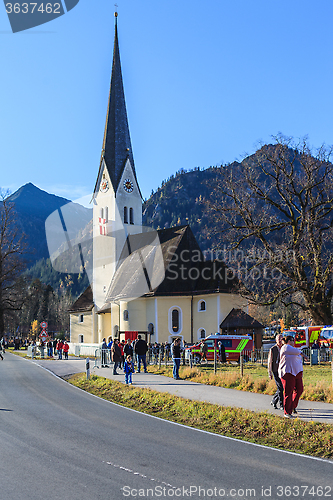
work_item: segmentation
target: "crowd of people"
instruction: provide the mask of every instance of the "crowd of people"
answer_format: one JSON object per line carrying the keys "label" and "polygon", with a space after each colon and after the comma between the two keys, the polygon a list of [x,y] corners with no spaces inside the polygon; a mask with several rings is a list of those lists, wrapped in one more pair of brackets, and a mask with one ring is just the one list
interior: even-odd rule
{"label": "crowd of people", "polygon": [[58,339],[53,340],[50,338],[46,341],[41,338],[37,340],[27,338],[23,339],[19,337],[15,337],[13,341],[9,342],[7,338],[3,337],[0,344],[0,357],[2,357],[1,352],[3,352],[12,344],[14,344],[14,350],[25,349],[32,348],[33,352],[37,353],[38,350],[42,357],[44,357],[46,349],[47,356],[51,358],[58,357],[58,359],[68,359],[69,348],[69,344],[66,340]]}
{"label": "crowd of people", "polygon": [[139,335],[135,340],[128,339],[120,342],[118,338],[114,339],[110,338],[108,344],[105,338],[103,338],[101,349],[101,367],[108,367],[108,358],[113,364],[113,375],[118,375],[118,370],[123,368],[125,375],[125,382],[131,384],[132,382],[132,375],[135,371],[135,366],[134,359],[136,362],[136,373],[140,373],[142,369],[147,374],[147,363],[155,362],[167,360],[171,358],[173,361],[173,375],[174,379],[179,380],[179,369],[182,358],[183,360],[184,349],[181,345],[181,338],[175,338],[172,344],[166,343],[148,343]]}
{"label": "crowd of people", "polygon": [[275,380],[277,389],[271,402],[275,409],[283,409],[285,418],[293,418],[297,413],[297,408],[300,397],[303,391],[303,358],[307,359],[300,349],[294,347],[295,340],[293,336],[289,336],[283,337],[280,333],[275,338],[276,344],[270,349],[268,359],[268,373],[270,378]]}

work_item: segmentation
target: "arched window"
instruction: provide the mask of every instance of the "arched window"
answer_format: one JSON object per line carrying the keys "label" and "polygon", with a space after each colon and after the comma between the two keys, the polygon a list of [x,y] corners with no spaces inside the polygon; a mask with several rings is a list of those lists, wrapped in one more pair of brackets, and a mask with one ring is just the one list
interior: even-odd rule
{"label": "arched window", "polygon": [[79,343],[83,343],[84,341],[84,336],[83,335],[79,335],[79,340],[78,338],[79,342]]}
{"label": "arched window", "polygon": [[206,302],[204,300],[200,300],[202,301],[199,301],[198,306],[198,311],[206,311]]}
{"label": "arched window", "polygon": [[128,224],[128,209],[125,205],[124,210],[124,223],[127,224]]}
{"label": "arched window", "polygon": [[104,209],[102,208],[100,208],[100,218],[103,219],[104,217]]}
{"label": "arched window", "polygon": [[108,207],[105,207],[104,212],[105,212],[104,215],[105,221],[107,224],[108,220]]}
{"label": "arched window", "polygon": [[176,333],[179,331],[179,310],[177,309],[173,309],[172,312],[172,331]]}
{"label": "arched window", "polygon": [[149,323],[148,326],[148,333],[150,334],[154,334],[154,325],[151,323]]}
{"label": "arched window", "polygon": [[129,213],[130,224],[134,224],[134,214],[132,206],[131,208],[130,206]]}
{"label": "arched window", "polygon": [[123,315],[124,317],[124,321],[128,321],[129,315],[128,310],[124,310]]}
{"label": "arched window", "polygon": [[170,308],[168,312],[168,325],[169,333],[172,335],[178,334],[178,335],[182,332],[183,326],[183,321],[182,312],[181,308],[175,305]]}
{"label": "arched window", "polygon": [[204,339],[206,337],[206,333],[205,329],[200,329],[200,339]]}

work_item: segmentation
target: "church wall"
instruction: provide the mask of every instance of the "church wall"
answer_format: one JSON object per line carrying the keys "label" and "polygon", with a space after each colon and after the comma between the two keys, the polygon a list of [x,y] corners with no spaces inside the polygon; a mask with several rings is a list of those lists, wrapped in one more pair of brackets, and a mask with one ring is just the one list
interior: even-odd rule
{"label": "church wall", "polygon": [[111,335],[113,339],[116,337],[116,331],[119,332],[119,306],[120,305],[112,303],[114,304],[111,304],[111,310],[110,327]]}
{"label": "church wall", "polygon": [[[124,308],[127,307],[128,313],[128,321],[123,324],[121,330],[134,331],[147,331],[146,308],[146,301],[143,299],[137,299],[124,304]],[[127,328],[123,327],[127,325]]]}
{"label": "church wall", "polygon": [[83,336],[83,343],[91,343],[94,341],[93,330],[93,315],[91,311],[86,313],[74,314],[75,313],[70,314],[70,342],[75,343],[80,343],[82,339],[80,336]]}
{"label": "church wall", "polygon": [[[230,312],[234,308],[243,309],[246,313],[247,309],[247,302],[244,298],[239,295],[233,294],[220,294],[219,318],[218,325],[219,327],[221,323]],[[217,331],[221,332],[220,327]]]}
{"label": "church wall", "polygon": [[[169,342],[172,337],[176,337],[178,336],[189,342],[190,337],[191,319],[191,313],[190,309],[191,305],[191,297],[157,297],[157,325],[156,324],[156,318],[153,322],[155,331],[157,326],[158,335],[152,336],[152,341],[165,342]],[[176,332],[172,330],[172,310],[175,309],[179,311],[179,330]]]}
{"label": "church wall", "polygon": [[99,314],[97,315],[98,327],[98,342],[101,343],[104,337],[108,342],[108,339],[111,335],[111,314],[109,313],[105,313],[103,314]]}
{"label": "church wall", "polygon": [[220,332],[220,325],[223,320],[230,312],[234,308],[246,308],[246,301],[238,295],[225,293],[226,294],[221,293],[217,294],[194,296],[193,313],[193,341],[195,342],[199,340],[203,335],[207,336],[211,334]]}
{"label": "church wall", "polygon": [[149,338],[151,338],[151,342],[159,342],[159,336],[158,325],[156,325],[156,305],[157,307],[157,313],[158,311],[158,304],[156,299],[154,298],[150,298],[146,299],[146,330],[148,330],[148,326],[151,322],[154,328],[154,334]]}

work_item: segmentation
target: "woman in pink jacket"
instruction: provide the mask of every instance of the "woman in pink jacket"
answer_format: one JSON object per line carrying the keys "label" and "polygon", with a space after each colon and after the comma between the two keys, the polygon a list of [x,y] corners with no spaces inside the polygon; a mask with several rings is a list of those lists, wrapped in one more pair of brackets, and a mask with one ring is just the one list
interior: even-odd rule
{"label": "woman in pink jacket", "polygon": [[300,350],[294,347],[294,339],[292,336],[288,336],[283,339],[284,344],[280,351],[280,360],[278,369],[278,373],[283,385],[284,391],[284,416],[291,419],[293,413],[297,413],[296,409],[301,395],[303,391],[303,382],[302,378],[303,374],[303,362],[302,357],[306,357]]}

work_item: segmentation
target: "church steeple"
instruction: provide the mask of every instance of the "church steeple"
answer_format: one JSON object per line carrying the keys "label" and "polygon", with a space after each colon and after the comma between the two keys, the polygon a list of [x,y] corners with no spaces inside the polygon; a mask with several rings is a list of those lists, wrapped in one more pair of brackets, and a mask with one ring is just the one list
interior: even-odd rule
{"label": "church steeple", "polygon": [[[103,143],[100,166],[100,171],[103,170],[103,159],[109,175],[116,194],[127,160],[129,160],[136,180],[136,176],[127,115],[120,59],[118,36],[117,19],[118,15],[116,11],[115,16],[115,32],[114,41],[113,60],[110,89],[106,120]],[[96,185],[95,191],[99,187]]]}

